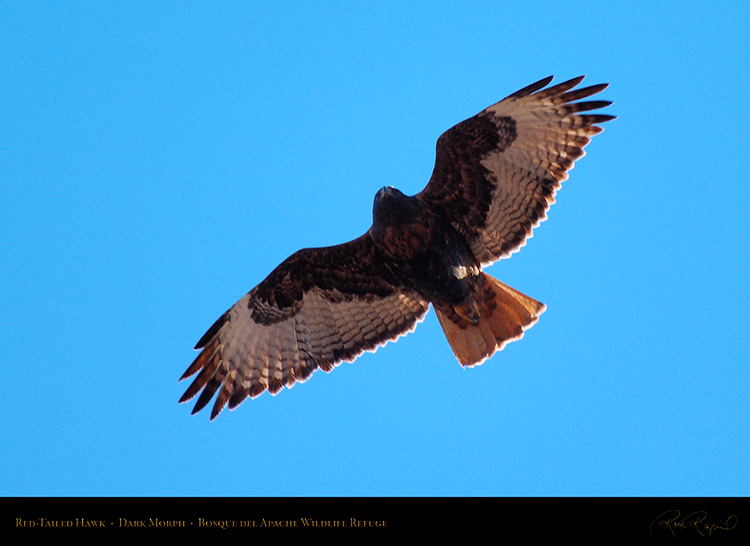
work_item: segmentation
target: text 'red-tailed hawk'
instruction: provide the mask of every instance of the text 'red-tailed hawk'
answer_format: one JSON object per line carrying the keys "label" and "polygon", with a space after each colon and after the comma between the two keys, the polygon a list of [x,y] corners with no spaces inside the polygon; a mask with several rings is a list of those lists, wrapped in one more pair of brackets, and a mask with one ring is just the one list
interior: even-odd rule
{"label": "text 'red-tailed hawk'", "polygon": [[318,367],[327,372],[343,361],[352,361],[365,350],[372,350],[413,330],[432,304],[454,354],[464,367],[479,364],[535,323],[546,307],[482,272],[482,267],[506,257],[523,245],[554,200],[555,193],[592,137],[603,130],[597,125],[615,116],[584,113],[610,105],[611,101],[579,101],[605,90],[607,83],[576,89],[583,76],[548,88],[550,76],[515,93],[445,132],[437,141],[435,166],[430,181],[422,192],[410,197],[391,187],[381,188],[374,198],[372,226],[362,237],[333,247],[302,249],[289,257],[215,322],[195,347],[203,350],[181,378],[199,374],[179,401],[185,402],[202,391],[192,413],[201,410],[218,391],[211,414],[212,419],[227,405],[231,408],[267,390],[272,394],[307,379]]}

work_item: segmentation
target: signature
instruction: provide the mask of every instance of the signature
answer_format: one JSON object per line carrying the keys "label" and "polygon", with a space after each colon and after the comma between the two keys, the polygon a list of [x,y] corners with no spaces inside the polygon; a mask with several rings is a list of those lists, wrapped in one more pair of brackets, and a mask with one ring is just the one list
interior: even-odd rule
{"label": "signature", "polygon": [[708,514],[704,511],[696,511],[684,516],[682,516],[679,510],[668,510],[658,516],[652,523],[650,527],[650,534],[653,534],[655,529],[662,528],[671,532],[672,536],[676,537],[678,532],[691,530],[698,533],[701,536],[707,536],[717,531],[728,531],[734,529],[737,524],[737,515],[729,515],[724,521],[708,521]]}

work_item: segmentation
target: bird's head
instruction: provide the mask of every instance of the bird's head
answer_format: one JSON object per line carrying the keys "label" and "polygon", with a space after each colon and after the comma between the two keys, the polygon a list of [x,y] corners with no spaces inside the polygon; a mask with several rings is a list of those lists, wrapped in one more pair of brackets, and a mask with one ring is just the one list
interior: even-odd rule
{"label": "bird's head", "polygon": [[402,210],[409,207],[410,202],[410,198],[406,196],[396,188],[389,186],[383,186],[375,195],[373,206],[373,216],[376,218],[381,217],[385,214],[391,214],[398,213],[397,211]]}
{"label": "bird's head", "polygon": [[402,197],[404,194],[397,189],[393,187],[389,186],[384,186],[376,193],[375,198],[374,206],[377,206],[379,202],[382,202],[382,200],[397,197]]}
{"label": "bird's head", "polygon": [[385,186],[376,193],[373,206],[373,225],[379,228],[407,223],[412,220],[416,212],[418,206],[416,198],[407,196],[397,189],[389,186]]}

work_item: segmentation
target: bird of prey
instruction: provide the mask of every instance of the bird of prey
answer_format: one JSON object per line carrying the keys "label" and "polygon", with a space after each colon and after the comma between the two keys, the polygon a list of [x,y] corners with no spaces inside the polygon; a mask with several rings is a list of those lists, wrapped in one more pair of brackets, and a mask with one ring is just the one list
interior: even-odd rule
{"label": "bird of prey", "polygon": [[305,380],[318,368],[328,372],[344,360],[350,362],[365,351],[372,350],[413,330],[432,305],[455,356],[463,367],[480,364],[511,341],[519,339],[543,312],[546,306],[484,273],[482,268],[518,250],[545,216],[558,190],[593,135],[603,131],[599,124],[615,118],[610,115],[589,112],[611,105],[610,101],[584,100],[606,89],[607,83],[576,89],[583,76],[549,87],[553,77],[545,78],[516,92],[443,133],[437,141],[433,174],[423,191],[411,197],[390,186],[380,189],[374,197],[372,225],[364,235],[341,245],[300,250],[291,255],[215,322],[195,346],[202,350],[180,379],[199,373],[180,400],[185,402],[200,393],[192,413],[201,410],[216,395],[210,418],[214,419],[226,405],[231,409],[267,390],[272,394]]}

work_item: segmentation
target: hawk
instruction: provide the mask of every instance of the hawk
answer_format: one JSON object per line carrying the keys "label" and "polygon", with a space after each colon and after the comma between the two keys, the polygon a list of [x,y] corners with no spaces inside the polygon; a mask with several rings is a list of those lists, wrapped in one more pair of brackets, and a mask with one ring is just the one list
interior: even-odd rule
{"label": "hawk", "polygon": [[608,83],[576,89],[583,76],[547,88],[553,77],[545,78],[516,92],[443,133],[437,141],[433,174],[424,190],[411,197],[390,186],[380,189],[374,197],[372,226],[359,238],[336,246],[298,250],[227,311],[211,327],[195,346],[202,350],[180,379],[199,373],[180,400],[184,403],[200,393],[192,413],[202,410],[216,394],[210,418],[214,419],[226,405],[231,409],[267,390],[272,394],[309,378],[318,368],[328,372],[343,361],[351,362],[365,351],[371,351],[413,330],[432,304],[454,355],[463,367],[480,364],[536,323],[546,306],[486,274],[482,268],[518,250],[545,216],[558,190],[593,135],[603,131],[599,125],[616,117],[589,112],[611,105],[611,101],[583,100],[604,90]]}

